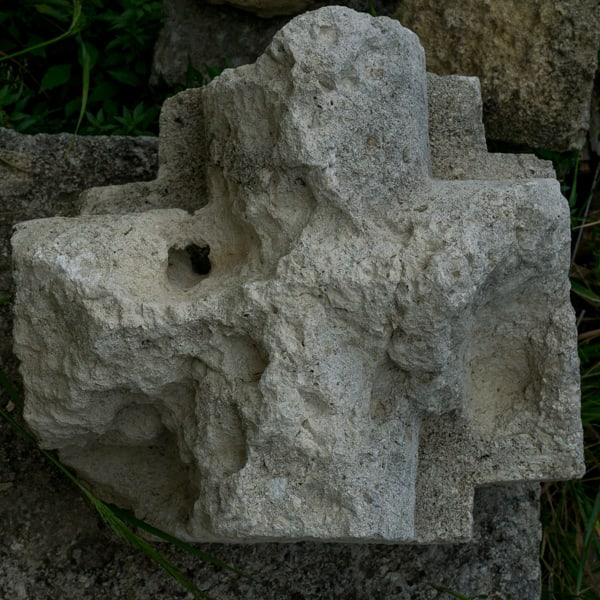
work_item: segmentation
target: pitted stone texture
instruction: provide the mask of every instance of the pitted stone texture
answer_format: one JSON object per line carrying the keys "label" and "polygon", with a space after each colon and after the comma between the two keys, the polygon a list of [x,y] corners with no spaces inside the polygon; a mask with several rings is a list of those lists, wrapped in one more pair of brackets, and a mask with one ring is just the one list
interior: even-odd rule
{"label": "pitted stone texture", "polygon": [[[157,138],[141,137],[136,138],[97,136],[79,137],[68,134],[50,135],[46,134],[24,135],[9,129],[0,128],[0,297],[12,297],[13,289],[10,246],[10,235],[14,224],[28,219],[60,215],[71,216],[78,214],[81,207],[79,196],[82,191],[94,185],[122,184],[128,181],[150,179],[157,175]],[[10,304],[0,304],[0,371],[12,381],[17,375],[17,365],[12,353],[12,315]]]}
{"label": "pitted stone texture", "polygon": [[399,3],[396,15],[403,25],[415,31],[419,36],[426,52],[428,69],[440,75],[457,74],[477,76],[481,79],[484,103],[484,119],[488,137],[495,140],[560,151],[581,149],[585,144],[590,122],[590,104],[600,42],[600,4],[595,0],[504,0],[500,2],[475,0],[404,0]]}
{"label": "pitted stone texture", "polygon": [[[230,541],[319,539],[324,540],[426,542],[466,540],[471,536],[473,488],[489,483],[573,477],[582,467],[575,326],[568,293],[569,208],[543,162],[499,156],[466,168],[469,181],[456,180],[460,151],[479,159],[486,154],[477,103],[461,116],[477,89],[471,78],[426,79],[423,52],[415,35],[388,18],[375,19],[343,8],[326,8],[299,17],[285,27],[256,64],[228,71],[205,88],[183,93],[164,106],[166,148],[157,187],[167,179],[177,183],[180,154],[169,151],[181,130],[192,141],[187,156],[198,161],[198,177],[187,192],[199,208],[192,214],[176,209],[29,222],[20,226],[13,239],[17,288],[15,340],[27,391],[26,417],[45,445],[61,449],[61,457],[92,481],[105,497],[134,508],[138,514],[188,539]],[[429,155],[428,112],[446,106],[447,118],[432,118],[433,163]],[[451,132],[462,144],[447,143],[448,161],[435,157]],[[186,170],[175,188],[177,206],[189,175]],[[105,193],[99,188],[89,198],[101,207]],[[456,103],[444,98],[444,91],[458,95]]]}
{"label": "pitted stone texture", "polygon": [[491,153],[487,151],[484,126],[482,120],[482,100],[479,80],[475,77],[447,76],[441,77],[428,72],[429,135],[433,177],[443,179],[487,179],[492,180],[534,178],[554,178],[555,174],[550,162],[537,160],[526,154],[511,154]]}

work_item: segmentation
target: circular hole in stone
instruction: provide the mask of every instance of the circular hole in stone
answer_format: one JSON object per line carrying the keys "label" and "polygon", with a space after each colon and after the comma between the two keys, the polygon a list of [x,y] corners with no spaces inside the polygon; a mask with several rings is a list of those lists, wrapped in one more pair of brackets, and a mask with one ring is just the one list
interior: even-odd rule
{"label": "circular hole in stone", "polygon": [[192,268],[195,273],[199,275],[206,275],[210,272],[211,266],[209,258],[210,248],[208,245],[203,246],[199,246],[195,244],[190,244],[185,247],[185,253],[189,256]]}
{"label": "circular hole in stone", "polygon": [[167,277],[172,284],[183,289],[188,289],[196,285],[208,275],[211,269],[211,265],[209,257],[210,249],[208,245],[189,244],[183,249],[175,247],[170,249],[168,255]]}

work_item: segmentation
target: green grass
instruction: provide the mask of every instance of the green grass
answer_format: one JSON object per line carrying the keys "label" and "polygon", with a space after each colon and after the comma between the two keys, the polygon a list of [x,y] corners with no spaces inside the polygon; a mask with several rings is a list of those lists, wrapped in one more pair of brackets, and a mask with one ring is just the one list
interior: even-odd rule
{"label": "green grass", "polygon": [[[439,593],[432,600],[445,600],[449,598],[457,600],[489,600],[490,596],[486,594],[479,595],[470,597],[460,593],[455,590],[445,587],[433,585],[431,586]],[[501,599],[495,595],[493,600],[513,600],[511,596]]]}
{"label": "green grass", "polygon": [[156,0],[20,0],[0,9],[0,126],[30,134],[68,131],[88,135],[157,135],[160,108],[167,97],[185,88],[202,86],[230,65],[205,66],[201,72],[189,64],[184,85],[172,89],[161,83],[154,86],[149,85],[153,51],[163,15],[162,1]]}
{"label": "green grass", "polygon": [[585,437],[586,474],[582,480],[544,484],[542,491],[542,506],[543,538],[541,552],[543,575],[543,599],[548,600],[598,600],[600,596],[600,331],[600,207],[593,204],[594,193],[599,187],[599,167],[592,174],[590,165],[579,161],[576,157],[552,156],[563,185],[563,192],[570,202],[573,228],[573,250],[571,274],[573,303],[577,314],[579,337],[579,352],[581,364],[582,407],[581,411]]}
{"label": "green grass", "polygon": [[76,131],[85,134],[152,135],[157,133],[160,106],[169,92],[165,89],[152,88],[147,84],[150,74],[153,48],[162,20],[162,3],[157,0],[21,0],[1,9],[0,14],[0,125],[25,133]]}

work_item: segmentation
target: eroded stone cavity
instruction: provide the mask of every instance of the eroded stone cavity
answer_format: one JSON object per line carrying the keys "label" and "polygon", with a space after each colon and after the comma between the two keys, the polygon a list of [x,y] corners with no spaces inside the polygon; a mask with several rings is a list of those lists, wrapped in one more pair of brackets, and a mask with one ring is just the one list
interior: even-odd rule
{"label": "eroded stone cavity", "polygon": [[[314,539],[348,541],[437,542],[470,538],[474,487],[487,483],[565,478],[579,474],[582,466],[575,325],[568,294],[569,209],[547,164],[533,158],[486,154],[478,82],[471,78],[426,76],[422,49],[415,35],[394,21],[330,7],[298,17],[281,30],[257,63],[228,71],[203,89],[187,91],[168,101],[162,114],[160,175],[156,182],[88,191],[84,217],[30,221],[19,226],[12,240],[17,287],[15,341],[26,387],[26,418],[44,446],[54,448],[106,498],[134,509],[138,515],[189,540],[249,541]],[[143,208],[149,196],[155,206],[194,206],[193,214],[178,208],[117,215]]]}

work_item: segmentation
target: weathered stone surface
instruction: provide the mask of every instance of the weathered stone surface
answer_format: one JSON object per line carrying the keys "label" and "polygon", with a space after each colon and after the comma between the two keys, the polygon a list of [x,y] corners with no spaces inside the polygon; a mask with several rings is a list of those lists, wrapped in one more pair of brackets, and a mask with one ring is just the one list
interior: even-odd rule
{"label": "weathered stone surface", "polygon": [[[160,551],[193,576],[211,596],[223,600],[241,597],[260,600],[290,598],[313,600],[355,597],[358,589],[363,597],[403,600],[432,600],[437,594],[432,585],[449,587],[471,598],[483,594],[533,600],[540,597],[538,553],[540,533],[536,484],[515,484],[475,490],[473,540],[466,544],[424,546],[321,544],[204,545],[202,549],[253,575],[252,581],[238,580],[189,555],[182,555],[173,548],[162,547]],[[2,536],[0,540],[0,598],[56,600],[57,589],[65,600],[94,600],[105,597],[120,600],[177,597],[179,589],[160,569],[150,570],[143,554],[135,554],[99,522],[77,491],[0,419],[0,513],[2,517]],[[35,191],[46,199],[37,214],[28,211],[27,216],[47,216],[53,213],[75,214],[77,202],[66,208],[52,177],[40,178],[27,194],[11,196],[9,186],[0,185],[0,206],[6,206],[10,197],[13,215],[0,214],[0,238],[8,244],[10,237],[10,219],[17,221],[22,210],[31,211],[31,193]],[[123,140],[103,138],[105,144],[115,144],[113,153],[97,147],[98,138],[87,142],[95,142],[103,176],[109,182],[123,180],[122,160],[127,156],[137,158],[134,153],[118,154]],[[48,152],[54,143],[60,146],[65,136],[32,137],[10,133],[10,141],[28,145],[29,151],[37,156],[36,141]],[[85,162],[70,167],[71,182],[89,186],[90,168]],[[152,165],[155,152],[149,143],[137,149],[146,153],[148,165]],[[13,341],[7,330],[0,346],[9,356]],[[6,373],[14,361],[2,355],[2,371]],[[9,315],[0,312],[0,326],[5,327]],[[94,164],[94,152],[79,154]],[[0,403],[4,408],[6,398],[0,389]],[[115,157],[115,171],[111,173],[111,157]]]}
{"label": "weathered stone surface", "polygon": [[590,131],[589,135],[590,141],[590,148],[596,155],[600,155],[600,65],[596,74],[596,75],[592,97],[592,102],[590,126]]}
{"label": "weathered stone surface", "polygon": [[[472,79],[425,77],[423,53],[416,37],[397,23],[332,7],[301,16],[286,26],[256,64],[227,72],[204,89],[185,92],[165,105],[167,149],[155,192],[168,203],[163,184],[180,155],[168,151],[183,130],[195,142],[187,153],[205,169],[187,190],[199,209],[192,214],[176,209],[28,222],[13,236],[17,287],[15,340],[27,391],[27,419],[45,445],[55,447],[105,495],[185,538],[234,541],[304,539],[422,542],[469,539],[474,488],[488,483],[563,478],[579,474],[582,464],[574,319],[568,300],[569,208],[543,162],[486,154]],[[88,202],[100,206],[115,190],[90,192]],[[459,152],[475,160],[459,181]],[[446,109],[445,119],[432,115],[430,159],[428,113]],[[188,176],[185,172],[173,199],[178,206]]]}
{"label": "weathered stone surface", "polygon": [[[495,486],[476,490],[474,509],[474,537],[469,544],[423,546],[319,544],[216,545],[202,548],[253,575],[252,581],[237,580],[190,556],[183,556],[167,546],[160,550],[194,577],[214,598],[305,599],[355,598],[358,589],[363,597],[403,600],[432,600],[437,594],[432,584],[451,588],[471,598],[483,594],[534,600],[540,597],[538,551],[540,535],[536,484]],[[160,570],[149,571],[144,555],[136,555],[101,525],[73,487],[21,439],[10,427],[0,420],[0,514],[2,518],[0,545],[0,598],[55,600],[58,592],[66,600],[107,598],[129,600],[178,596],[177,586]],[[35,158],[46,157],[44,168],[29,174],[29,185],[12,186],[15,175],[11,169],[4,169],[0,189],[0,206],[11,211],[0,210],[0,241],[8,249],[12,223],[24,218],[76,214],[79,204],[76,191],[92,184],[125,182],[127,176],[149,179],[155,170],[156,140],[130,140],[130,148],[122,138],[77,138],[61,135],[31,137],[0,129],[0,146],[5,150],[24,153]],[[9,305],[0,305],[0,368],[14,381]],[[62,156],[65,148],[80,143],[66,174],[61,174],[61,186],[70,181],[69,194],[56,185],[56,171],[66,167]],[[12,289],[8,257],[0,256],[0,271],[7,276],[0,287],[4,292]],[[4,408],[6,398],[0,389],[0,403]]]}
{"label": "weathered stone surface", "polygon": [[[33,136],[23,135],[8,129],[0,128],[0,297],[11,296],[13,291],[10,244],[10,234],[14,224],[28,219],[52,216],[75,216],[81,209],[80,193],[91,186],[106,185],[110,183],[119,184],[134,180],[140,181],[155,178],[157,168],[157,138],[131,138],[98,136],[94,137],[79,137],[67,134],[52,135],[42,134]],[[0,370],[10,377],[16,376],[16,363],[12,356],[12,317],[9,305],[0,303]]]}
{"label": "weathered stone surface", "polygon": [[404,0],[398,4],[396,16],[404,25],[417,33],[426,51],[428,70],[440,75],[457,74],[478,76],[481,81],[484,103],[484,120],[488,137],[495,140],[563,151],[583,148],[590,121],[590,103],[600,41],[600,4],[595,0],[506,0],[501,2],[474,0]]}

